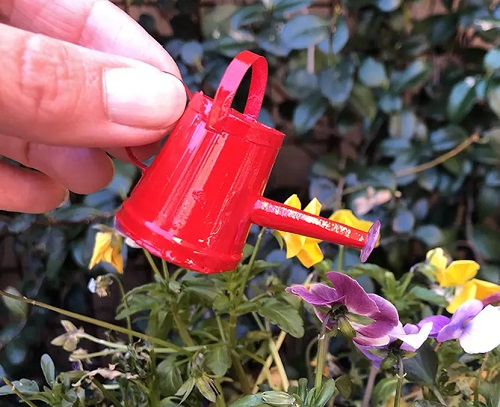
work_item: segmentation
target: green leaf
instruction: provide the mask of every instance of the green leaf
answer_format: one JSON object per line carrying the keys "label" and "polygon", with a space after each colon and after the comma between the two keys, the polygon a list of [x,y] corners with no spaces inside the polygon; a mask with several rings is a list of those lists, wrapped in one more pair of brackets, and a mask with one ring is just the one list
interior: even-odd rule
{"label": "green leaf", "polygon": [[211,379],[204,375],[202,376],[197,378],[195,382],[197,388],[200,392],[204,398],[205,398],[215,404],[217,396],[211,383]]}
{"label": "green leaf", "polygon": [[305,69],[297,69],[289,72],[285,80],[284,85],[290,95],[294,97],[302,99],[308,96],[313,92],[318,89],[318,78],[315,74],[310,73]]}
{"label": "green leaf", "polygon": [[326,405],[333,395],[335,391],[335,380],[328,378],[323,384],[319,393],[317,397],[314,398],[311,407],[322,407]]}
{"label": "green leaf", "polygon": [[200,64],[203,57],[204,52],[203,47],[198,41],[188,41],[182,46],[180,54],[181,58],[183,62],[190,66],[196,66]]}
{"label": "green leaf", "polygon": [[349,399],[351,396],[353,384],[352,380],[350,376],[346,374],[339,377],[335,380],[335,385],[341,396],[346,399]]}
{"label": "green leaf", "polygon": [[498,249],[498,239],[499,235],[497,230],[491,229],[484,226],[475,226],[472,231],[473,239],[476,248],[480,253],[484,259],[492,261],[500,261],[500,252]]}
{"label": "green leaf", "polygon": [[396,233],[408,233],[412,231],[415,224],[415,220],[414,216],[410,210],[404,209],[399,209],[396,213],[393,219],[392,226],[392,230]]}
{"label": "green leaf", "polygon": [[394,72],[391,78],[391,82],[395,92],[398,93],[402,91],[407,88],[419,85],[426,80],[427,80],[431,73],[431,69],[428,63],[423,59],[418,59],[413,62],[407,66],[405,70],[401,72]]}
{"label": "green leaf", "polygon": [[242,6],[230,17],[231,26],[236,29],[250,25],[254,23],[261,22],[265,17],[266,9],[262,3],[251,4]]}
{"label": "green leaf", "polygon": [[354,71],[354,65],[349,59],[345,59],[335,65],[324,69],[319,72],[319,86],[322,93],[329,101],[332,106],[339,107],[343,105],[348,99],[351,94],[354,83],[353,77]]}
{"label": "green leaf", "polygon": [[260,406],[264,404],[265,404],[262,397],[262,393],[257,393],[255,394],[249,395],[238,399],[229,405],[229,407],[251,407]]}
{"label": "green leaf", "polygon": [[389,133],[392,137],[397,138],[408,140],[412,139],[416,131],[418,122],[417,118],[414,112],[410,110],[405,110],[400,113],[392,115],[389,122]]}
{"label": "green leaf", "polygon": [[314,15],[308,14],[306,15],[299,15],[288,21],[283,28],[281,35],[282,42],[292,49],[305,49],[320,42],[322,40],[328,35],[329,22]]}
{"label": "green leaf", "polygon": [[182,404],[189,396],[193,390],[196,382],[196,380],[194,377],[190,377],[189,379],[184,382],[175,394],[175,396],[183,397],[179,403],[180,404]]}
{"label": "green leaf", "polygon": [[488,72],[487,73],[491,75],[495,70],[500,69],[500,49],[498,48],[492,48],[485,54],[483,62],[484,69]]}
{"label": "green leaf", "polygon": [[295,405],[296,399],[289,394],[283,391],[266,391],[262,393],[262,398],[265,403],[271,406],[276,407],[290,406]]}
{"label": "green leaf", "polygon": [[272,9],[275,13],[284,14],[294,13],[295,12],[300,11],[308,7],[312,4],[313,0],[269,0],[268,3],[268,7]]}
{"label": "green leaf", "polygon": [[317,46],[319,50],[325,54],[332,54],[336,55],[344,48],[347,43],[349,39],[349,28],[346,19],[343,17],[338,17],[334,30],[331,37],[326,38],[320,42]]}
{"label": "green leaf", "polygon": [[[20,392],[23,394],[29,394],[39,392],[39,387],[36,381],[32,380],[24,379],[12,381],[12,385]],[[13,394],[12,388],[8,385],[3,385],[5,386],[0,387],[0,396],[4,395]]]}
{"label": "green leaf", "polygon": [[175,357],[168,357],[159,363],[156,369],[158,376],[160,389],[162,396],[172,396],[177,393],[183,384],[183,382],[180,370],[175,363],[176,362]]}
{"label": "green leaf", "polygon": [[438,365],[438,358],[436,353],[430,345],[425,344],[418,349],[415,356],[410,359],[404,360],[404,364],[405,372],[408,376],[408,380],[418,383],[422,383],[428,385],[433,386],[435,382]]}
{"label": "green leaf", "polygon": [[312,128],[325,113],[327,108],[327,103],[320,93],[314,93],[300,102],[295,109],[293,115],[293,123],[295,131],[299,136],[303,135]]}
{"label": "green leaf", "polygon": [[358,74],[360,80],[365,86],[372,87],[385,87],[389,84],[389,80],[386,73],[385,68],[383,64],[370,57],[365,59],[359,69]]}
{"label": "green leaf", "polygon": [[429,137],[431,142],[432,148],[435,152],[441,152],[453,149],[455,147],[462,142],[467,138],[467,133],[464,128],[453,124],[445,127],[442,127],[432,132]]}
{"label": "green leaf", "polygon": [[[2,296],[2,300],[9,311],[15,318],[21,319],[25,319],[27,315],[28,311],[28,306],[26,303],[19,301],[15,299],[4,296]],[[4,291],[15,296],[22,297],[22,294],[15,288],[10,286],[6,288],[5,287]]]}
{"label": "green leaf", "polygon": [[500,85],[493,85],[488,88],[487,96],[487,100],[490,107],[499,118],[500,118]]}
{"label": "green leaf", "polygon": [[376,4],[379,9],[380,10],[384,12],[390,12],[395,10],[399,8],[401,4],[402,0],[376,0]]}
{"label": "green leaf", "polygon": [[373,96],[372,92],[369,88],[362,85],[358,83],[355,83],[349,100],[350,104],[357,110],[360,115],[371,120],[373,120],[377,112],[377,105]]}
{"label": "green leaf", "polygon": [[228,353],[228,349],[225,345],[221,345],[210,349],[205,355],[205,363],[206,367],[212,371],[215,376],[220,377],[224,376],[231,365]]}
{"label": "green leaf", "polygon": [[373,392],[372,401],[372,406],[383,406],[387,405],[388,400],[394,395],[396,388],[398,379],[395,377],[387,377],[389,378],[384,378],[379,381],[374,388]]}
{"label": "green leaf", "polygon": [[384,94],[380,98],[378,103],[380,108],[383,112],[388,114],[395,113],[401,111],[403,104],[401,97],[392,94],[388,92]]}
{"label": "green leaf", "polygon": [[443,403],[442,405],[441,403],[427,400],[416,400],[414,404],[415,407],[443,407]]}
{"label": "green leaf", "polygon": [[418,299],[429,303],[437,305],[441,307],[445,307],[449,304],[445,297],[438,294],[431,290],[421,286],[415,286],[410,289],[409,293]]}
{"label": "green leaf", "polygon": [[46,381],[52,389],[53,385],[54,387],[55,379],[55,366],[53,361],[49,355],[48,354],[44,354],[41,358],[41,366],[44,377]]}
{"label": "green leaf", "polygon": [[428,247],[435,247],[444,242],[444,235],[438,227],[434,225],[421,225],[416,229],[415,233],[415,237],[420,240],[427,244]]}
{"label": "green leaf", "polygon": [[463,80],[454,85],[450,93],[447,106],[448,116],[451,122],[458,123],[464,119],[472,109],[475,99],[475,87],[476,83],[475,78],[469,76]]}
{"label": "green leaf", "polygon": [[290,304],[284,301],[280,301],[276,298],[261,298],[258,303],[258,308],[257,312],[272,323],[276,325],[284,331],[297,338],[304,336],[304,326],[303,321],[297,309]]}

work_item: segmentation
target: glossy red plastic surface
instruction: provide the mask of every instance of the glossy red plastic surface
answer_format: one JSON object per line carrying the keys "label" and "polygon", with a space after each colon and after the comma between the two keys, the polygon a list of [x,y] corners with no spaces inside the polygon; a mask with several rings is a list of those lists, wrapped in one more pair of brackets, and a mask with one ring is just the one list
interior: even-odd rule
{"label": "glossy red plastic surface", "polygon": [[[213,100],[200,92],[195,93],[178,123],[151,166],[145,170],[141,179],[117,214],[115,222],[117,229],[154,254],[182,267],[205,273],[212,273],[233,270],[241,259],[242,251],[252,222],[263,226],[313,237],[331,242],[364,249],[364,258],[372,248],[367,242],[368,234],[311,214],[265,199],[262,195],[285,134],[257,122],[264,95],[267,78],[267,63],[264,58],[245,50],[237,56],[228,67]],[[243,115],[231,108],[232,101],[244,75],[252,67],[252,74],[249,95]]]}

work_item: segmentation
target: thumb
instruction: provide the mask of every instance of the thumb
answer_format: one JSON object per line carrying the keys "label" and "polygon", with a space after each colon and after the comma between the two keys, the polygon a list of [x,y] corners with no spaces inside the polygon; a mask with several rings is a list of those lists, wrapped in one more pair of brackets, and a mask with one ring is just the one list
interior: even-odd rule
{"label": "thumb", "polygon": [[[88,49],[40,35],[30,33],[0,24],[0,73],[0,133],[41,143],[72,146],[105,147],[143,145],[158,140],[181,115],[185,107],[186,97],[182,83],[172,75],[166,74],[147,64],[133,60]],[[177,67],[173,64],[168,71],[178,75]]]}

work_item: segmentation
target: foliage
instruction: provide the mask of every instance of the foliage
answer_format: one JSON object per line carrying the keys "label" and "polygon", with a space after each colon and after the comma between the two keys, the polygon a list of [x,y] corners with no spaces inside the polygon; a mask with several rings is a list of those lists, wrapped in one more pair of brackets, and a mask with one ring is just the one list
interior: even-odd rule
{"label": "foliage", "polygon": [[[133,165],[117,162],[115,179],[106,189],[84,197],[74,195],[67,206],[43,215],[0,213],[0,261],[7,256],[20,276],[6,292],[43,301],[83,316],[93,316],[96,300],[86,288],[90,277],[113,287],[100,292],[120,299],[117,287],[132,286],[118,306],[116,322],[148,337],[110,330],[96,333],[88,323],[78,338],[80,347],[66,356],[52,356],[55,348],[47,344],[59,333],[60,315],[4,297],[0,338],[0,376],[33,378],[11,382],[23,396],[52,405],[98,405],[103,399],[110,405],[198,406],[208,400],[221,404],[220,391],[233,406],[280,405],[321,406],[333,398],[338,404],[361,399],[368,391],[368,362],[342,338],[332,338],[326,362],[328,379],[315,388],[313,374],[316,335],[319,324],[285,288],[308,278],[322,280],[324,271],[348,266],[348,273],[395,305],[403,323],[414,322],[447,306],[447,299],[433,288],[432,272],[422,263],[426,250],[441,244],[455,258],[474,258],[481,266],[479,277],[499,284],[500,260],[497,244],[500,194],[500,50],[498,46],[500,6],[472,0],[421,3],[408,0],[344,0],[324,9],[315,7],[312,0],[258,0],[241,5],[222,4],[207,8],[193,0],[166,0],[155,3],[162,14],[171,17],[172,37],[161,37],[150,15],[141,15],[140,22],[175,57],[187,86],[212,96],[228,63],[240,50],[249,49],[267,57],[271,77],[260,120],[287,133],[287,141],[313,157],[308,185],[302,185],[301,197],[304,203],[315,196],[322,202],[325,216],[344,206],[369,220],[379,219],[383,226],[382,239],[371,260],[374,264],[358,265],[355,252],[320,243],[326,260],[311,274],[295,260],[286,260],[273,236],[265,233],[256,258],[251,262],[252,246],[248,245],[244,262],[233,272],[209,277],[178,269],[164,274],[157,262],[153,279],[142,254],[124,245],[125,275],[119,276],[105,263],[88,272],[97,224],[110,226],[116,210],[137,180],[138,172]],[[405,362],[408,383],[404,393],[419,398],[418,405],[438,405],[442,397],[454,405],[498,405],[499,349],[490,352],[487,358],[464,354],[457,343],[446,343],[436,349],[427,345]],[[392,365],[377,376],[372,399],[375,406],[393,402],[397,381]],[[131,280],[133,274],[145,275],[149,282],[143,285]],[[234,103],[240,111],[245,103],[243,88]],[[0,394],[14,393],[7,380]],[[248,243],[255,245],[258,231],[252,230]],[[42,360],[38,374],[33,368],[33,360]],[[279,196],[284,191],[267,190],[267,196]],[[104,348],[88,338],[106,342]],[[475,378],[482,372],[479,389]],[[239,398],[253,389],[254,395]]]}

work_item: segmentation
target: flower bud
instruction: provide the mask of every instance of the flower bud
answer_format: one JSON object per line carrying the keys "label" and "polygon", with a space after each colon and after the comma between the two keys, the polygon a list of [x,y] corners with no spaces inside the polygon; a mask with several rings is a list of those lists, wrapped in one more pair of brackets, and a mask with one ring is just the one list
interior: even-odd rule
{"label": "flower bud", "polygon": [[285,392],[279,391],[270,391],[262,393],[262,399],[265,403],[274,407],[288,406],[292,406],[296,401],[294,397]]}

